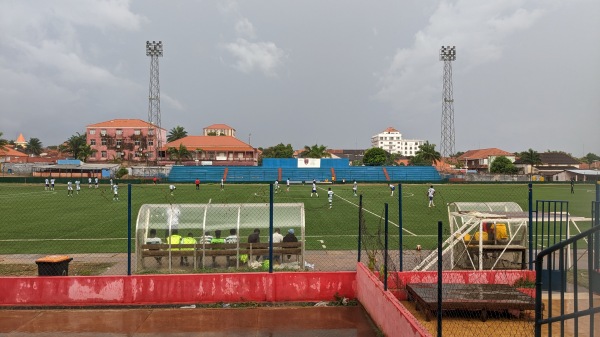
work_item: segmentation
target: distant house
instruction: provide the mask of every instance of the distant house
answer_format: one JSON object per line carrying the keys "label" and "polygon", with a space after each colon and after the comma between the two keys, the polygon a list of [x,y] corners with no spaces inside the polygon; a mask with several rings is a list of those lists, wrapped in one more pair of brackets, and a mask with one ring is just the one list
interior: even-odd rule
{"label": "distant house", "polygon": [[225,166],[256,166],[258,162],[258,150],[247,144],[232,136],[188,136],[163,145],[162,151],[168,152],[169,147],[178,149],[182,144],[193,156],[183,163],[185,165],[202,165]]}
{"label": "distant house", "polygon": [[24,163],[28,162],[28,155],[25,153],[15,150],[14,146],[12,145],[6,145],[4,150],[0,150],[0,162],[7,163]]}
{"label": "distant house", "polygon": [[515,162],[516,158],[514,154],[497,148],[489,148],[485,149],[469,150],[457,158],[458,161],[465,164],[465,168],[469,170],[475,170],[478,172],[485,173],[490,172],[490,167],[494,160],[498,157],[503,156],[507,158],[512,162]]}
{"label": "distant house", "polygon": [[138,119],[115,119],[86,126],[86,138],[87,142],[96,152],[87,160],[96,162],[118,159],[133,161],[144,162],[147,160],[156,160],[158,147],[158,140],[160,140],[162,145],[166,143],[166,130],[158,127],[146,121]]}
{"label": "distant house", "polygon": [[596,181],[596,182],[600,181],[600,170],[580,169],[575,170],[565,170],[552,176],[552,181],[568,181],[572,180],[580,182],[591,182]]}
{"label": "distant house", "polygon": [[353,161],[358,161],[362,163],[365,151],[366,150],[352,149],[328,149],[327,151],[332,157],[333,158],[347,158],[351,164]]}
{"label": "distant house", "polygon": [[553,181],[553,176],[566,170],[576,170],[580,168],[581,163],[569,155],[564,153],[551,153],[539,153],[541,164],[532,165],[524,162],[519,158],[513,163],[525,173],[530,173],[534,175],[538,175],[547,180]]}
{"label": "distant house", "polygon": [[229,126],[225,124],[213,124],[203,129],[203,135],[206,136],[227,136],[236,137],[235,133],[237,131],[236,130]]}

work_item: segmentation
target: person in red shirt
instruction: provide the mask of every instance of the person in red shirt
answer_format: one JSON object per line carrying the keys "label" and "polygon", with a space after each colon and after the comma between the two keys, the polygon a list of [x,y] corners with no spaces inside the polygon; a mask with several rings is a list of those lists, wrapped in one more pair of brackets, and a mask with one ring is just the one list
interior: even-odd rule
{"label": "person in red shirt", "polygon": [[200,180],[198,178],[195,180],[196,190],[199,190]]}
{"label": "person in red shirt", "polygon": [[156,185],[157,183],[157,177],[153,177],[153,184]]}

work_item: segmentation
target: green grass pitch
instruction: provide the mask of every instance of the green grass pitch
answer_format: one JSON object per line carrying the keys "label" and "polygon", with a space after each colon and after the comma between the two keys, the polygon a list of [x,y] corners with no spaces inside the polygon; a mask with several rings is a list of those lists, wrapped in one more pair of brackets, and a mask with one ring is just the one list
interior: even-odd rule
{"label": "green grass pitch", "polygon": [[[120,184],[119,201],[114,201],[108,184],[103,184],[97,189],[84,184],[79,195],[67,196],[66,184],[57,185],[55,191],[45,191],[42,184],[0,184],[0,254],[57,254],[127,252],[128,196],[127,184]],[[519,203],[524,210],[528,209],[528,189],[526,184],[436,184],[435,207],[429,209],[426,193],[429,184],[403,184],[401,189],[405,247],[412,249],[417,243],[426,248],[434,245],[438,220],[448,225],[447,203],[458,201],[487,202],[498,201],[513,201]],[[353,197],[352,184],[318,185],[319,197],[311,197],[311,185],[292,185],[289,192],[283,183],[274,198],[275,202],[300,202],[305,204],[306,236],[306,249],[357,249],[359,197]],[[176,184],[177,188],[172,197],[169,192],[167,184],[153,185],[133,185],[132,186],[132,226],[134,230],[138,210],[142,204],[203,203],[264,203],[269,201],[269,184],[227,184],[221,192],[218,184],[202,184],[198,191],[193,184]],[[390,248],[398,248],[398,187],[393,197],[387,184],[359,184],[358,192],[363,195],[365,225],[374,229],[384,224],[384,205],[388,203],[388,214],[390,233]],[[569,184],[534,184],[533,189],[534,206],[536,200],[564,200],[569,202],[569,212],[573,215],[589,217],[596,186],[592,184],[579,184],[575,186],[575,193],[571,194]],[[334,192],[333,208],[329,208],[326,191],[329,186]],[[262,241],[267,242],[268,229],[261,231]],[[239,233],[243,241],[249,233],[247,229]],[[581,223],[580,229],[589,228],[590,223]],[[282,228],[283,235],[288,228]]]}

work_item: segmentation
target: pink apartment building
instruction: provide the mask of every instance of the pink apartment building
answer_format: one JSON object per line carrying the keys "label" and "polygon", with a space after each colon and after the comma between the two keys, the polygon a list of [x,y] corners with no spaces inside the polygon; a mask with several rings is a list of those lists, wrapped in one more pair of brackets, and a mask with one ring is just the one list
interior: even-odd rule
{"label": "pink apartment building", "polygon": [[96,151],[89,159],[89,161],[107,161],[119,159],[135,162],[157,161],[158,140],[160,139],[162,145],[166,144],[166,129],[160,128],[146,121],[138,119],[114,119],[107,121],[89,125],[86,128],[87,143]]}

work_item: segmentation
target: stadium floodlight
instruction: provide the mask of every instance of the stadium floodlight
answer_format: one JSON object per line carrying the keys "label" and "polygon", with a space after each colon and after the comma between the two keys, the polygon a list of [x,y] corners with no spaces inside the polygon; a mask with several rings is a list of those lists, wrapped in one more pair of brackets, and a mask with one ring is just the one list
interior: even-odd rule
{"label": "stadium floodlight", "polygon": [[149,56],[155,56],[162,57],[163,55],[163,50],[162,41],[157,41],[159,42],[154,41],[150,42],[151,41],[146,41],[146,55]]}
{"label": "stadium floodlight", "polygon": [[[151,58],[150,67],[150,85],[149,89],[148,128],[148,134],[149,140],[154,136],[156,141],[151,152],[155,154],[155,158],[158,162],[160,151],[162,145],[160,99],[159,65],[158,58],[163,56],[163,46],[162,41],[146,41],[146,55]],[[151,136],[151,132],[155,126],[157,129],[157,134]]]}
{"label": "stadium floodlight", "polygon": [[455,61],[456,59],[456,50],[455,46],[442,46],[440,50],[440,61]]}
{"label": "stadium floodlight", "polygon": [[440,61],[444,61],[443,86],[442,111],[440,153],[442,157],[449,157],[455,153],[455,141],[453,97],[452,70],[452,66],[451,62],[456,60],[456,50],[455,46],[442,46],[440,50]]}

